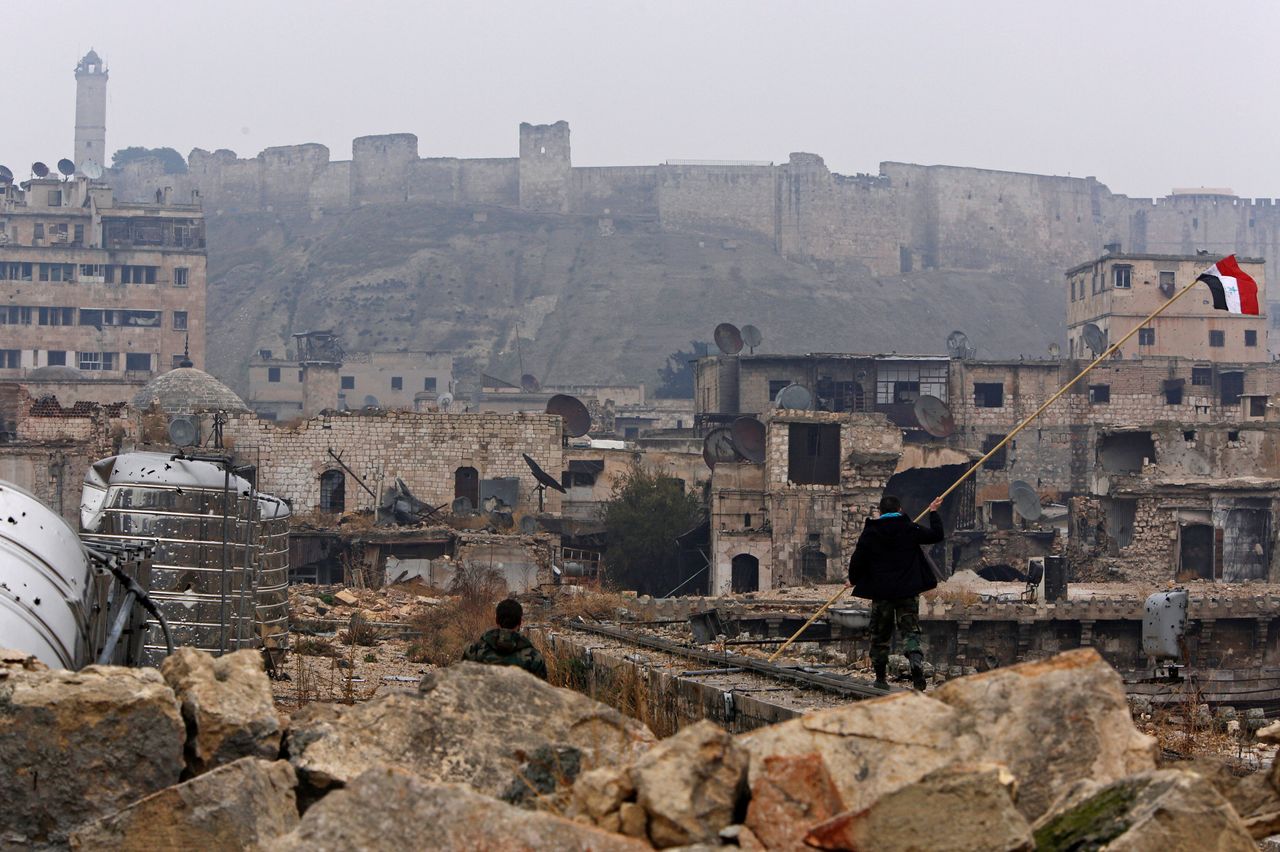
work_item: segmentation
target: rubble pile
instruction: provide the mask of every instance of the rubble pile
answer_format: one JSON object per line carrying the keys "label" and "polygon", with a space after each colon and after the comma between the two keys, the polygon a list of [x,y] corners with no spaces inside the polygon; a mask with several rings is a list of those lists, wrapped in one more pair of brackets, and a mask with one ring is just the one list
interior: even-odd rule
{"label": "rubble pile", "polygon": [[[276,715],[259,657],[245,651],[218,659],[186,649],[157,670],[91,667],[79,672],[50,671],[19,654],[0,654],[1,843],[32,848],[373,849],[377,848],[629,850],[647,848],[1049,850],[1083,849],[1254,850],[1256,841],[1280,831],[1280,767],[1241,778],[1210,760],[1161,765],[1155,740],[1134,727],[1119,676],[1090,648],[951,681],[928,693],[902,692],[837,706],[735,736],[704,720],[658,741],[645,726],[579,693],[551,686],[521,670],[464,663],[430,672],[415,692],[388,694],[357,705],[310,704],[289,718]],[[1264,742],[1280,738],[1277,726],[1256,732]]]}

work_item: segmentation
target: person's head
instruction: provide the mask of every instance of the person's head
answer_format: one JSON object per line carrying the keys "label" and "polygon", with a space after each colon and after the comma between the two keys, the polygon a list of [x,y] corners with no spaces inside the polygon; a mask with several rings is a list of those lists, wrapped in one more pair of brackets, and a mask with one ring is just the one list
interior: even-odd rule
{"label": "person's head", "polygon": [[895,512],[900,512],[902,508],[900,498],[890,495],[884,495],[879,502],[879,513],[882,515]]}
{"label": "person's head", "polygon": [[522,621],[523,612],[521,604],[514,599],[508,598],[498,603],[496,609],[496,623],[501,628],[511,630],[518,629]]}

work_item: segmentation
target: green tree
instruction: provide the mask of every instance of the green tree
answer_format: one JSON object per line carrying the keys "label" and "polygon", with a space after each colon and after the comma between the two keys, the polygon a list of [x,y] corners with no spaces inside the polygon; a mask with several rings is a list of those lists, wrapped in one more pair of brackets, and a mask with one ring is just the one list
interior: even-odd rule
{"label": "green tree", "polygon": [[690,351],[678,350],[668,356],[667,362],[659,372],[660,383],[655,393],[655,397],[693,399],[695,390],[695,379],[691,361],[707,356],[709,352],[709,344],[704,342],[690,341]]}
{"label": "green tree", "polygon": [[679,548],[675,538],[695,527],[702,515],[699,500],[685,492],[681,482],[661,474],[657,469],[637,461],[617,479],[611,499],[604,505],[604,521],[607,537],[605,560],[607,576],[614,585],[635,590],[643,594],[665,595],[679,582]]}
{"label": "green tree", "polygon": [[188,171],[185,159],[174,149],[170,147],[152,148],[134,146],[117,150],[112,156],[112,168],[119,168],[130,162],[147,158],[157,158],[163,163],[165,174],[184,174]]}

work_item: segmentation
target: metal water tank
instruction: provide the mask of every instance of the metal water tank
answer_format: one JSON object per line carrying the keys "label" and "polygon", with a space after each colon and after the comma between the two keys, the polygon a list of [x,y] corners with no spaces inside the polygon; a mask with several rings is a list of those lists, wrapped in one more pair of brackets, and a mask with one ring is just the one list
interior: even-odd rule
{"label": "metal water tank", "polygon": [[8,482],[0,481],[0,647],[27,652],[52,668],[78,668],[89,662],[89,602],[95,586],[94,573],[88,555],[73,528],[28,492]]}
{"label": "metal water tank", "polygon": [[1188,612],[1188,592],[1183,589],[1155,593],[1147,597],[1142,630],[1142,646],[1144,655],[1160,660],[1171,660],[1184,662],[1184,638],[1186,631]]}
{"label": "metal water tank", "polygon": [[260,526],[259,541],[259,567],[257,572],[256,591],[258,635],[275,662],[281,662],[288,648],[289,522],[291,515],[290,506],[277,497],[258,493]]}
{"label": "metal water tank", "polygon": [[[175,646],[194,646],[216,654],[258,645],[256,589],[261,503],[249,482],[231,472],[229,464],[159,453],[137,452],[105,458],[91,465],[82,490],[81,523],[83,530],[108,539],[156,542],[150,577],[150,594],[169,624]],[[143,664],[158,665],[168,651],[158,625],[149,622],[143,656]]]}

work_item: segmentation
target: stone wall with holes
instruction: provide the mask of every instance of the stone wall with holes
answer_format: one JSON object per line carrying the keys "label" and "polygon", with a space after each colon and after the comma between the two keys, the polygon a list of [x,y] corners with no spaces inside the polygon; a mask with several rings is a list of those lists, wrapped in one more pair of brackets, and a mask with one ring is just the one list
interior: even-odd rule
{"label": "stone wall with holes", "polygon": [[[342,468],[328,452],[331,448],[354,473],[345,472],[345,510],[372,509],[378,501],[355,480],[358,476],[377,496],[400,477],[419,500],[447,509],[455,497],[455,473],[459,468],[474,467],[480,480],[515,476],[519,481],[517,511],[527,513],[538,511],[537,482],[521,455],[527,453],[557,480],[563,466],[561,418],[549,415],[457,414],[379,411],[334,413],[283,426],[248,414],[231,417],[224,430],[224,439],[242,463],[258,464],[258,486],[264,491],[290,501],[296,515],[319,509],[321,474]],[[559,491],[546,490],[545,511],[558,514],[562,505]]]}

